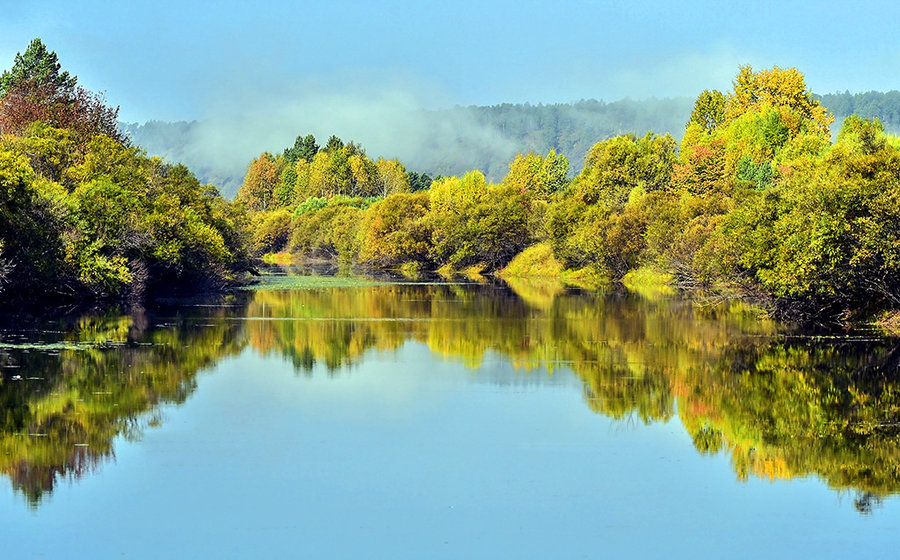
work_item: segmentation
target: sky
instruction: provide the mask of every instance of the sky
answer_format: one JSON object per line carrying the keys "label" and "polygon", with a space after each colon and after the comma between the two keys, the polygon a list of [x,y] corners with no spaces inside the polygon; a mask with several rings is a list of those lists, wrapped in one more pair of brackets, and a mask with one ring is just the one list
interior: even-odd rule
{"label": "sky", "polygon": [[[0,67],[8,68],[33,37],[40,37],[82,86],[105,93],[108,103],[120,106],[121,121],[201,119],[228,113],[254,114],[298,97],[308,100],[303,106],[319,106],[334,98],[389,98],[402,104],[431,108],[511,102],[550,103],[600,99],[697,96],[704,89],[728,90],[739,65],[795,67],[805,74],[809,88],[817,93],[897,90],[900,73],[900,41],[894,40],[900,8],[899,2],[765,1],[597,2],[469,1],[440,2],[367,1],[269,2],[170,0],[116,2],[107,0],[0,0]],[[364,102],[353,110],[365,111]]]}

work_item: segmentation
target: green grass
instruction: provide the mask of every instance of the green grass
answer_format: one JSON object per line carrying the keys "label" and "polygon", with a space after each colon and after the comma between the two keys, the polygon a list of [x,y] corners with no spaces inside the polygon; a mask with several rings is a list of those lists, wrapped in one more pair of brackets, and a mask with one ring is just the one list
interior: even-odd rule
{"label": "green grass", "polygon": [[555,258],[549,243],[543,242],[527,248],[517,255],[499,274],[504,278],[557,278],[562,275],[563,267]]}

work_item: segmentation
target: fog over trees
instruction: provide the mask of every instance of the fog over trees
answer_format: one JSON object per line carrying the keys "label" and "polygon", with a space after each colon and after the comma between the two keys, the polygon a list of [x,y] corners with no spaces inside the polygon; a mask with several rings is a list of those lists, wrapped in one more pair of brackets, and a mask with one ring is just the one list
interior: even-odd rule
{"label": "fog over trees", "polygon": [[[572,173],[579,173],[586,155],[593,143],[630,132],[642,137],[647,132],[667,133],[680,140],[694,103],[691,98],[661,98],[607,102],[592,99],[566,103],[530,105],[506,103],[488,106],[461,106],[440,110],[410,109],[405,123],[418,122],[417,126],[403,125],[400,129],[414,149],[393,145],[380,146],[352,130],[332,130],[345,138],[352,138],[367,146],[372,155],[403,161],[409,169],[435,176],[461,175],[473,169],[480,169],[489,180],[498,181],[507,173],[509,162],[519,153],[546,153],[552,149],[570,159]],[[171,162],[181,162],[193,170],[201,181],[217,185],[225,196],[234,197],[245,175],[247,162],[280,141],[287,146],[294,138],[260,138],[260,144],[238,158],[222,158],[220,147],[205,141],[218,126],[214,119],[188,122],[149,121],[144,123],[123,123],[122,128],[135,143]],[[836,134],[845,118],[853,113],[865,118],[878,118],[888,133],[900,133],[900,91],[884,92],[838,93],[816,96],[835,116],[831,133]],[[307,130],[300,125],[295,135]]]}

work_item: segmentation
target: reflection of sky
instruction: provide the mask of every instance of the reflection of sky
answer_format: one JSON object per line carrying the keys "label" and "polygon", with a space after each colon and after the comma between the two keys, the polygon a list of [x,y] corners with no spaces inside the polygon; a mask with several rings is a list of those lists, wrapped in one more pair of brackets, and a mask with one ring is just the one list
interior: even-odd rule
{"label": "reflection of sky", "polygon": [[182,407],[166,408],[162,427],[148,430],[140,443],[117,442],[117,462],[71,486],[62,486],[33,514],[9,490],[0,496],[0,532],[4,537],[4,557],[20,558],[43,553],[45,557],[211,558],[286,557],[339,558],[593,558],[631,554],[638,557],[850,556],[863,549],[877,557],[893,552],[898,513],[894,499],[867,518],[852,510],[852,496],[839,496],[815,480],[737,482],[726,456],[701,457],[676,419],[653,425],[614,421],[589,411],[573,376],[558,385],[481,383],[479,376],[524,376],[499,359],[487,359],[479,372],[436,357],[424,345],[409,343],[396,352],[367,354],[359,365],[331,376],[317,368],[308,378],[279,358],[262,358],[250,349],[198,378],[199,388]]}

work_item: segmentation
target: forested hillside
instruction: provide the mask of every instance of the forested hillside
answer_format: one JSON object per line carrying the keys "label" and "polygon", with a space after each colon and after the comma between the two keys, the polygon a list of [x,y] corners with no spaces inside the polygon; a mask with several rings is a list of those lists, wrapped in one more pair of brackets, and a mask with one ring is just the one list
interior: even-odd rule
{"label": "forested hillside", "polygon": [[[373,157],[396,158],[404,162],[408,169],[436,176],[461,175],[473,169],[481,170],[489,180],[498,181],[508,172],[509,162],[519,153],[546,153],[552,149],[571,160],[573,173],[580,171],[585,154],[596,141],[631,132],[641,136],[652,130],[679,138],[690,113],[692,101],[686,98],[673,99],[625,100],[608,103],[595,100],[585,100],[568,104],[512,104],[460,107],[443,110],[414,110],[407,120],[419,123],[410,130],[398,129],[397,135],[418,135],[391,146],[374,146],[368,138],[346,131],[328,129],[332,133],[351,138],[369,147]],[[246,162],[275,145],[287,145],[293,138],[271,138],[239,158],[228,161],[223,160],[219,147],[209,145],[210,130],[218,126],[211,121],[173,122],[152,121],[142,124],[124,124],[123,129],[133,141],[154,155],[189,166],[201,180],[217,185],[225,196],[234,197],[246,172]],[[293,134],[307,133],[308,127],[302,127]]]}
{"label": "forested hillside", "polygon": [[[417,150],[411,151],[394,147],[380,150],[375,156],[401,159],[410,169],[436,176],[460,175],[475,168],[481,170],[489,180],[498,181],[507,173],[509,162],[519,153],[546,153],[551,149],[568,157],[573,174],[580,172],[586,153],[595,142],[630,132],[642,137],[646,132],[668,133],[679,141],[694,102],[686,97],[639,100],[627,99],[608,103],[592,100],[555,104],[502,104],[490,106],[471,106],[432,111],[419,111],[409,117],[423,125],[414,129],[423,132],[416,140]],[[246,172],[246,162],[271,146],[289,142],[290,138],[272,138],[240,157],[223,160],[219,146],[211,146],[208,139],[215,124],[208,121],[174,122],[150,121],[121,125],[129,137],[149,153],[189,166],[202,182],[214,183],[227,198],[235,195]],[[865,118],[878,118],[890,134],[900,133],[900,91],[852,94],[848,92],[823,95],[817,99],[836,116],[831,131],[836,134],[845,118],[853,113]],[[367,138],[354,135],[355,140],[371,146]],[[336,134],[347,137],[352,131],[331,130]],[[306,131],[298,128],[295,134]]]}
{"label": "forested hillside", "polygon": [[835,124],[832,131],[836,133],[846,117],[854,114],[863,118],[878,119],[884,127],[886,132],[893,134],[900,134],[900,91],[894,90],[886,92],[869,92],[852,94],[848,92],[823,95],[819,97],[820,102],[835,115]]}

